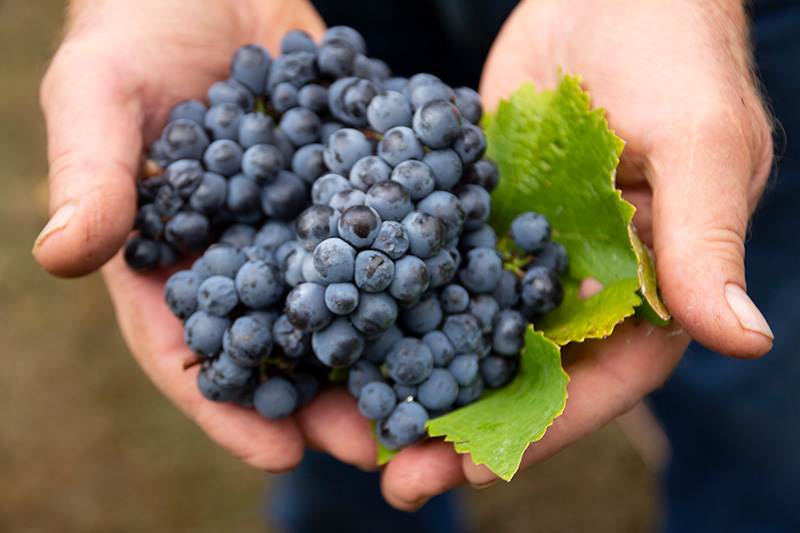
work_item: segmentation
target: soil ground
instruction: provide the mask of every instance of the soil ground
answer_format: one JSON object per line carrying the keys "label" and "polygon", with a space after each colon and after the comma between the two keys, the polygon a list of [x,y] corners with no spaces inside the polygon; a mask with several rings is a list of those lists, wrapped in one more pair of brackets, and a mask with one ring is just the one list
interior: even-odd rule
{"label": "soil ground", "polygon": [[[43,0],[3,0],[0,4],[0,223],[0,423],[0,532],[46,532],[273,531],[259,516],[258,503],[270,478],[243,465],[214,445],[151,385],[129,355],[118,332],[108,298],[98,275],[67,281],[47,276],[30,257],[31,244],[47,217],[44,121],[38,107],[38,85],[59,39],[63,3]],[[476,533],[533,532],[650,532],[660,512],[654,478],[617,424],[613,424],[545,463],[520,474],[512,483],[466,492]]]}

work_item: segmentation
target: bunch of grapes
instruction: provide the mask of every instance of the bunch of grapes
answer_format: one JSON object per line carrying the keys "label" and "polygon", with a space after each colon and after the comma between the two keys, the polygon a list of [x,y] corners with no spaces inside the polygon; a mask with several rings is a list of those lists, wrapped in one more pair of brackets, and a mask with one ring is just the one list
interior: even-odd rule
{"label": "bunch of grapes", "polygon": [[478,124],[483,110],[476,91],[464,87],[453,89],[431,74],[392,78],[385,62],[367,57],[363,37],[350,27],[331,27],[318,45],[303,31],[290,31],[281,41],[281,55],[273,59],[260,45],[243,46],[233,55],[230,78],[210,86],[206,103],[191,99],[175,105],[160,138],[151,145],[146,178],[138,183],[139,209],[133,235],[124,249],[129,266],[141,271],[175,263],[178,257],[201,254],[189,269],[172,274],[165,286],[165,299],[172,312],[183,321],[186,344],[203,361],[197,384],[202,394],[213,401],[236,401],[271,419],[284,417],[311,400],[320,387],[331,381],[345,382],[363,415],[375,421],[377,438],[389,449],[400,449],[423,439],[426,420],[477,400],[486,388],[502,387],[514,377],[528,324],[538,316],[556,307],[564,296],[559,276],[567,267],[566,249],[551,238],[550,224],[544,216],[531,212],[516,217],[509,233],[514,252],[498,252],[498,238],[488,223],[491,193],[499,179],[497,166],[484,156],[487,140]]}

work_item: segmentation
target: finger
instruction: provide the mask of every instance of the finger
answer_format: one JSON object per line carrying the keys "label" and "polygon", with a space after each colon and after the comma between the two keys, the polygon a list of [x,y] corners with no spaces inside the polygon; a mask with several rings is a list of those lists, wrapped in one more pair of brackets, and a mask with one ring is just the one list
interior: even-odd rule
{"label": "finger", "polygon": [[49,172],[50,220],[36,239],[33,250],[34,258],[48,271],[59,276],[75,276],[94,271],[119,250],[132,226],[136,207],[136,198],[134,180],[140,160],[142,116],[137,100],[136,89],[125,85],[127,78],[123,61],[114,61],[80,43],[76,44],[67,42],[60,48],[42,84],[41,102],[47,124]]}
{"label": "finger", "polygon": [[364,470],[377,470],[377,447],[369,421],[358,410],[355,398],[344,388],[337,387],[322,391],[310,404],[299,411],[296,416],[297,421],[310,446],[322,450],[343,462],[356,466]]}
{"label": "finger", "polygon": [[439,439],[434,439],[402,450],[387,464],[381,478],[381,489],[387,503],[400,510],[413,511],[421,507],[429,499],[448,490],[464,483],[465,479],[461,467],[461,456],[455,453],[452,444]]}
{"label": "finger", "polygon": [[713,350],[736,357],[758,357],[771,349],[773,336],[766,320],[745,292],[744,245],[749,217],[765,183],[771,159],[771,141],[762,134],[769,128],[751,124],[742,111],[723,108],[707,109],[705,118],[694,118],[694,125],[679,122],[675,129],[669,128],[665,137],[654,139],[652,147],[660,146],[650,154],[651,173],[649,177],[653,190],[653,240],[659,284],[666,304],[692,337]]}
{"label": "finger", "polygon": [[[656,388],[665,380],[680,358],[690,339],[677,325],[664,328],[657,327],[645,321],[630,320],[618,326],[611,336],[603,340],[594,340],[566,347],[563,351],[564,368],[570,377],[567,389],[569,395],[563,414],[555,419],[542,439],[530,445],[523,456],[520,468],[525,468],[544,460],[600,428],[617,416],[631,409],[647,394]],[[473,464],[469,456],[463,456],[463,467],[466,480],[474,486],[485,486],[499,479],[486,466]]]}
{"label": "finger", "polygon": [[304,446],[303,438],[293,419],[267,420],[253,410],[240,407],[233,403],[219,403],[208,400],[200,394],[197,384],[198,365],[185,371],[184,364],[192,355],[183,338],[183,330],[179,320],[169,311],[163,299],[164,274],[143,275],[132,272],[125,264],[121,254],[117,254],[102,269],[123,335],[144,372],[165,395],[201,427],[213,441],[253,467],[273,472],[281,472],[295,468],[302,458]]}

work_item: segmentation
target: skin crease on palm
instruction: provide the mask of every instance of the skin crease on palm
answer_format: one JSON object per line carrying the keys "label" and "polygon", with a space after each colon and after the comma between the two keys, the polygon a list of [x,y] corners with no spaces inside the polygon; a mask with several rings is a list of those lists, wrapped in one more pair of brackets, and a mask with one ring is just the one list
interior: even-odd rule
{"label": "skin crease on palm", "polygon": [[[610,127],[627,142],[616,178],[624,196],[638,208],[633,222],[654,251],[662,294],[676,319],[667,329],[627,320],[607,340],[586,342],[565,348],[562,361],[571,378],[566,411],[524,455],[522,468],[545,459],[625,412],[666,379],[692,337],[730,357],[756,357],[768,351],[772,341],[768,329],[741,322],[729,304],[730,285],[744,289],[743,244],[749,216],[755,208],[771,166],[770,126],[751,79],[746,46],[746,19],[739,3],[726,1],[528,0],[519,5],[501,31],[486,63],[480,90],[489,111],[523,81],[532,80],[540,89],[556,86],[559,71],[579,75],[595,106],[606,108]],[[36,242],[35,257],[46,270],[60,276],[76,276],[102,268],[124,338],[147,376],[215,441],[254,467],[275,472],[294,468],[307,444],[364,469],[375,469],[376,453],[368,422],[358,413],[355,400],[342,390],[328,390],[290,419],[269,422],[250,410],[206,401],[196,389],[196,367],[183,370],[192,355],[184,343],[180,323],[165,307],[161,293],[167,274],[138,275],[129,271],[118,253],[132,225],[136,205],[134,182],[143,146],[156,137],[172,104],[184,98],[202,97],[207,86],[226,75],[231,52],[242,43],[261,42],[275,55],[281,35],[292,28],[302,28],[318,39],[325,26],[311,6],[301,0],[268,3],[220,0],[127,3],[101,0],[74,1],[70,29],[43,82],[41,99],[48,125],[51,212],[68,205]],[[459,484],[488,485],[498,478],[438,438],[401,451],[383,470],[382,490],[389,504],[412,511],[434,495]],[[600,288],[591,280],[583,285],[584,296]]]}

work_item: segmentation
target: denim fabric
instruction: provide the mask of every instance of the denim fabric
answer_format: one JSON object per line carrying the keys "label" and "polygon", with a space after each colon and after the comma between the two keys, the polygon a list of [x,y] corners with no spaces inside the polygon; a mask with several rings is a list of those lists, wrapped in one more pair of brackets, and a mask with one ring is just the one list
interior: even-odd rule
{"label": "denim fabric", "polygon": [[[664,533],[720,532],[800,532],[800,304],[800,243],[797,214],[800,191],[800,3],[787,0],[756,0],[753,4],[755,19],[756,57],[768,98],[781,125],[777,139],[779,173],[770,182],[754,221],[746,247],[747,291],[763,312],[776,335],[774,350],[757,361],[741,361],[723,357],[693,344],[669,381],[649,399],[672,441],[674,454],[663,484],[666,509]],[[516,2],[512,0],[408,0],[402,3],[359,0],[313,1],[329,25],[346,24],[358,28],[365,36],[369,55],[386,60],[398,76],[431,71],[453,86],[477,86],[482,64],[494,36]],[[320,454],[310,453],[296,472],[277,477],[268,514],[288,532],[429,531],[439,533],[463,531],[456,492],[436,498],[412,516],[392,510],[380,500],[377,474],[366,474]]]}
{"label": "denim fabric", "polygon": [[800,248],[798,206],[800,197],[800,3],[755,2],[755,54],[768,99],[780,126],[776,131],[777,175],[772,178],[754,219],[746,247],[746,276],[748,293],[762,311],[776,336],[773,350],[761,359],[748,361],[730,360],[693,343],[667,384],[651,396],[651,404],[663,422],[672,443],[674,456],[664,480],[667,510],[663,532],[800,532],[800,383]]}

